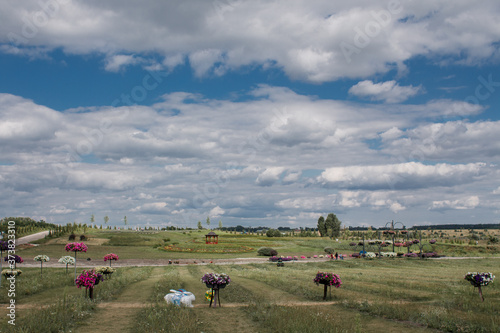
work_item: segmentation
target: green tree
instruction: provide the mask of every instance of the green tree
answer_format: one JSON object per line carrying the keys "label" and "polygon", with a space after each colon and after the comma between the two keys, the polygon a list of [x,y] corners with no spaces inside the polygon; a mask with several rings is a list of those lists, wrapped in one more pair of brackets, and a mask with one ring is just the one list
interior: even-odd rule
{"label": "green tree", "polygon": [[326,228],[330,230],[330,238],[339,237],[340,235],[341,221],[337,218],[335,214],[331,213],[329,213],[325,221]]}
{"label": "green tree", "polygon": [[327,226],[326,228],[325,220],[323,216],[320,216],[318,220],[318,225],[317,225],[319,233],[320,233],[321,237],[323,237],[327,235]]}
{"label": "green tree", "polygon": [[201,221],[198,221],[198,225],[197,226],[199,230],[202,230],[203,229]]}
{"label": "green tree", "polygon": [[219,220],[219,229],[221,230],[223,226],[222,222],[223,221]]}
{"label": "green tree", "polygon": [[208,229],[210,225],[210,218],[207,216],[206,222],[207,226]]}
{"label": "green tree", "polygon": [[106,225],[109,221],[109,218],[106,214],[106,216],[104,216],[104,221]]}
{"label": "green tree", "polygon": [[90,222],[93,223],[95,223],[95,217],[93,213],[90,218]]}
{"label": "green tree", "polygon": [[126,226],[128,223],[127,216],[124,216],[124,225]]}

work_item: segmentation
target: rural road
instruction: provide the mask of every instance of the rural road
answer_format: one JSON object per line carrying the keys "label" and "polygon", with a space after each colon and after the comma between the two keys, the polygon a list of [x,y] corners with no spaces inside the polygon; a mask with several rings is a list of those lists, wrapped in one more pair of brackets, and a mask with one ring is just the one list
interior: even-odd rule
{"label": "rural road", "polygon": [[39,239],[43,239],[47,234],[48,236],[49,231],[43,231],[38,233],[22,237],[16,239],[16,245],[26,244]]}

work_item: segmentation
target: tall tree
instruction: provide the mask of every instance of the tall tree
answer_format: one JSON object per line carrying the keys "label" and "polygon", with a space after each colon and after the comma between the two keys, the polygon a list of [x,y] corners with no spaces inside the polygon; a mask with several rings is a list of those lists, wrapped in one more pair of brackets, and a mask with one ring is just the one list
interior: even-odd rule
{"label": "tall tree", "polygon": [[126,226],[128,223],[127,216],[124,216],[124,225]]}
{"label": "tall tree", "polygon": [[318,220],[318,225],[317,225],[319,233],[320,233],[321,237],[323,237],[327,235],[327,226],[326,228],[325,220],[323,216],[320,216]]}
{"label": "tall tree", "polygon": [[221,230],[223,226],[222,221],[223,220],[219,220],[219,229]]}
{"label": "tall tree", "polygon": [[198,222],[197,226],[199,230],[203,229],[201,221],[198,221]]}
{"label": "tall tree", "polygon": [[95,223],[95,218],[94,214],[92,214],[90,220],[90,221],[92,224]]}
{"label": "tall tree", "polygon": [[330,230],[330,238],[336,237],[340,237],[340,232],[341,222],[336,216],[335,214],[331,213],[329,213],[325,221],[326,228]]}
{"label": "tall tree", "polygon": [[104,221],[107,226],[108,220],[109,222],[109,217],[107,216],[108,215],[104,216]]}
{"label": "tall tree", "polygon": [[207,226],[208,229],[210,225],[210,218],[207,216],[206,222]]}

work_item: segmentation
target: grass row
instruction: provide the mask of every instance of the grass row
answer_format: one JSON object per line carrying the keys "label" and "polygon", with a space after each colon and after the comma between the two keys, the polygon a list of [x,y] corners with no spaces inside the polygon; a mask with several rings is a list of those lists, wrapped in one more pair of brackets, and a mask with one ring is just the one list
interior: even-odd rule
{"label": "grass row", "polygon": [[[117,295],[125,288],[149,275],[152,267],[144,267],[140,268],[122,268],[116,271],[111,278],[100,283],[95,290],[95,299],[91,300],[85,296],[85,289],[79,290],[74,286],[73,276],[69,277],[59,269],[48,269],[42,279],[39,275],[39,271],[35,269],[26,269],[26,273],[16,280],[16,301],[31,307],[22,309],[16,310],[16,332],[66,332],[89,319],[95,310],[99,302],[113,299]],[[12,332],[12,327],[3,317],[0,326],[0,332]],[[7,286],[2,283],[1,296],[5,299]],[[39,286],[31,289],[30,285]],[[47,295],[43,298],[36,296]],[[38,274],[34,274],[36,270]]]}

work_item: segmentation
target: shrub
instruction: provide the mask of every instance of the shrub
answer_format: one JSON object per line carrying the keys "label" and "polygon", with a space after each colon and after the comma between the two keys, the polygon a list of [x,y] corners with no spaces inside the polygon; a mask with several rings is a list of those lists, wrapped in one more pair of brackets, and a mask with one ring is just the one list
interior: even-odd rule
{"label": "shrub", "polygon": [[335,250],[333,248],[329,247],[325,247],[324,249],[324,253],[325,252],[328,254],[334,254],[335,252]]}
{"label": "shrub", "polygon": [[489,236],[489,238],[488,243],[491,244],[495,244],[499,243],[499,238],[494,236]]}
{"label": "shrub", "polygon": [[88,239],[87,238],[85,235],[81,235],[80,237],[80,241],[84,241]]}
{"label": "shrub", "polygon": [[276,250],[268,247],[262,247],[258,249],[258,255],[265,256],[275,256],[279,253]]}
{"label": "shrub", "polygon": [[72,234],[69,235],[68,240],[72,241],[75,240],[76,236],[76,235],[72,233]]}
{"label": "shrub", "polygon": [[270,229],[266,232],[266,236],[269,237],[281,237],[282,235],[280,231],[275,229]]}

